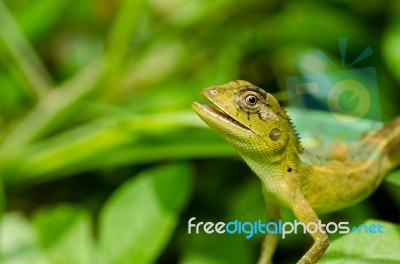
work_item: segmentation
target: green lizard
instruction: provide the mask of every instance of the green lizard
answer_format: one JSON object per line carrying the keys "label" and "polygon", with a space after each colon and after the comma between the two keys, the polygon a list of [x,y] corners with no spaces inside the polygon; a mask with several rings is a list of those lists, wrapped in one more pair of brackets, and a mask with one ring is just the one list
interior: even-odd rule
{"label": "green lizard", "polygon": [[[279,207],[283,206],[291,209],[298,220],[306,224],[311,222],[318,223],[319,218],[316,213],[323,213],[338,210],[356,203],[367,197],[376,189],[383,179],[386,172],[398,165],[400,160],[400,117],[387,125],[383,129],[370,133],[356,144],[357,153],[353,154],[361,159],[347,158],[344,150],[335,151],[334,159],[328,164],[324,163],[322,158],[315,157],[302,149],[287,114],[272,95],[246,81],[233,81],[223,85],[210,87],[203,90],[203,95],[215,106],[203,105],[195,102],[191,105],[200,118],[232,145],[253,171],[262,180],[262,188],[265,199],[269,221],[277,221],[279,217]],[[326,250],[329,245],[328,235],[323,231],[316,229],[311,235],[314,240],[314,244],[297,263],[316,263]],[[263,242],[259,263],[270,263],[277,243],[277,235],[267,234]]]}

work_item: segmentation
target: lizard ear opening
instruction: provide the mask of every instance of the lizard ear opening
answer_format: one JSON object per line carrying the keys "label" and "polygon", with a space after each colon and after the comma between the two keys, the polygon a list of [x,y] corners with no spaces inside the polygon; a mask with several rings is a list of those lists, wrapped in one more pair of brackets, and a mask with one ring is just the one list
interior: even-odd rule
{"label": "lizard ear opening", "polygon": [[269,138],[274,141],[278,141],[279,140],[281,136],[281,131],[277,128],[275,128],[271,130],[269,134]]}

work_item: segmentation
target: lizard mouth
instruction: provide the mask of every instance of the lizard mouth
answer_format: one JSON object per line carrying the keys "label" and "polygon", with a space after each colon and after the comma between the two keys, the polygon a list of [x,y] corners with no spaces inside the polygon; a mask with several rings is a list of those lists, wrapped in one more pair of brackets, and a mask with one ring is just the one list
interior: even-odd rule
{"label": "lizard mouth", "polygon": [[217,108],[212,105],[203,105],[196,102],[195,103],[194,101],[193,106],[197,113],[199,110],[205,112],[213,117],[221,120],[235,126],[245,130],[248,132],[250,132],[254,133],[251,129],[242,124],[227,114],[222,110]]}

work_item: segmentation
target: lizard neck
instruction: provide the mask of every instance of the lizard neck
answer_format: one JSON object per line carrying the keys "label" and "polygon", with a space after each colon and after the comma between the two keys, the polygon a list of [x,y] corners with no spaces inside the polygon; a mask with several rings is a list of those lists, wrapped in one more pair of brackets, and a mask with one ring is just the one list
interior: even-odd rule
{"label": "lizard neck", "polygon": [[295,184],[300,181],[298,179],[299,159],[299,154],[301,149],[296,134],[291,131],[288,131],[288,135],[286,143],[282,149],[278,150],[264,149],[264,152],[254,153],[248,153],[241,151],[238,152],[252,170],[261,180],[265,189],[266,189],[269,199],[283,205],[287,205],[286,197],[282,196],[283,193],[283,189],[289,188],[288,184]]}
{"label": "lizard neck", "polygon": [[[258,141],[253,143],[253,147],[251,148],[245,148],[238,149],[238,152],[254,172],[265,182],[269,182],[271,177],[274,178],[282,173],[291,172],[297,170],[299,165],[299,156],[303,151],[299,138],[294,126],[286,112],[284,112],[282,118],[282,122],[276,127],[282,131],[282,135],[280,139],[281,142],[274,142],[269,137],[259,138]],[[251,151],[246,153],[246,149]],[[274,129],[274,126],[269,129]]]}

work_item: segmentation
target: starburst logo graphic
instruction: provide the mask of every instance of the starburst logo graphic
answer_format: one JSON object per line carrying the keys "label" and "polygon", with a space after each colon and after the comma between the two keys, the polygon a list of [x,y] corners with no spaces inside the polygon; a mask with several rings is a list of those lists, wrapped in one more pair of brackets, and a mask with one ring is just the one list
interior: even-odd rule
{"label": "starburst logo graphic", "polygon": [[[369,92],[363,84],[357,81],[349,79],[351,80],[344,80],[340,81],[331,87],[328,96],[328,107],[331,112],[336,118],[341,120],[345,122],[353,122],[359,119],[364,117],[367,113],[371,104],[371,98]],[[336,114],[336,113],[343,114],[344,116]]]}
{"label": "starburst logo graphic", "polygon": [[325,53],[320,50],[316,51],[316,57],[326,64],[332,66],[334,71],[290,77],[286,82],[290,107],[298,107],[325,111],[329,113],[327,123],[332,124],[338,124],[336,128],[327,129],[324,133],[330,143],[334,141],[338,138],[350,142],[358,140],[360,135],[356,135],[353,133],[346,134],[346,129],[339,128],[350,125],[355,126],[360,125],[364,119],[378,120],[377,125],[381,120],[381,115],[377,82],[375,67],[356,68],[357,64],[373,54],[372,48],[366,47],[351,63],[346,63],[348,38],[342,37],[339,40],[339,46],[341,63],[334,63]]}
{"label": "starburst logo graphic", "polygon": [[[339,81],[331,87],[328,96],[328,107],[332,114],[337,118],[345,122],[353,122],[363,117],[367,114],[371,104],[371,99],[369,90],[361,81],[354,79],[346,79]],[[347,50],[348,38],[341,37],[339,40],[339,44],[341,59],[341,66],[345,67],[345,62]],[[351,67],[373,54],[372,49],[368,47],[348,66]],[[327,56],[320,50],[318,50],[317,55],[321,60],[337,68],[338,66]],[[375,69],[371,67],[372,68],[365,68],[358,74],[367,74],[376,80],[376,76]],[[341,115],[336,115],[336,113],[345,115],[345,118]],[[357,74],[358,70],[354,73]]]}

